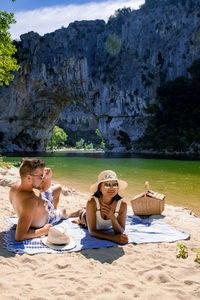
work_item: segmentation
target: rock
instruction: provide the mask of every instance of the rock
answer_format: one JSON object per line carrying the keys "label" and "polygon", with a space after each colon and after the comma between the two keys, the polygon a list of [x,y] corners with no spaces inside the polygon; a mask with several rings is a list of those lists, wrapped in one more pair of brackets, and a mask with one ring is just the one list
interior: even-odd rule
{"label": "rock", "polygon": [[19,169],[14,167],[12,167],[8,169],[6,168],[0,168],[0,185],[5,187],[6,186],[10,187],[16,180],[20,178],[19,173]]}
{"label": "rock", "polygon": [[[107,151],[134,152],[134,142],[143,135],[146,127],[146,121],[144,109],[148,103],[154,101],[157,87],[168,80],[172,80],[179,76],[189,76],[187,70],[194,60],[199,59],[200,47],[200,31],[199,0],[182,1],[160,0],[148,0],[140,9],[122,14],[106,23],[102,20],[75,22],[66,27],[42,36],[34,32],[30,32],[21,36],[21,41],[15,42],[18,50],[17,59],[21,67],[9,87],[5,86],[0,88],[0,104],[2,108],[0,114],[0,152],[9,152],[24,151],[28,152],[44,150],[61,112],[66,108],[66,118],[61,113],[61,117],[65,122],[65,127],[74,132],[80,130],[80,135],[85,129],[84,122],[86,109],[88,120],[88,130],[94,130],[98,127],[106,143]],[[67,116],[72,112],[72,102],[83,103],[79,107],[81,111],[71,119]],[[78,119],[75,125],[70,121]]]}

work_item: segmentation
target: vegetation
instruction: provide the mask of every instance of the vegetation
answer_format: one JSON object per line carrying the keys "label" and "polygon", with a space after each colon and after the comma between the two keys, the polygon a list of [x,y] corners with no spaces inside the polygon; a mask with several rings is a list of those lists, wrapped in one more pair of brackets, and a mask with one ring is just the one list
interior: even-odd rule
{"label": "vegetation", "polygon": [[51,150],[56,149],[57,149],[65,144],[66,141],[68,136],[67,135],[64,131],[64,130],[60,128],[57,126],[55,126],[53,132],[53,133],[49,141],[48,142],[47,147],[51,149]]}
{"label": "vegetation", "polygon": [[84,147],[85,140],[82,138],[81,137],[80,141],[76,142],[76,147],[75,145],[76,149],[83,149]]}
{"label": "vegetation", "polygon": [[103,149],[106,147],[106,144],[103,138],[99,129],[97,127],[96,132],[97,136],[101,139],[100,148]]}
{"label": "vegetation", "polygon": [[77,149],[84,149],[88,150],[99,149],[99,148],[104,149],[105,147],[105,143],[103,139],[99,130],[99,129],[96,130],[96,134],[98,137],[98,143],[94,145],[92,142],[88,141],[87,142],[82,138],[80,138],[80,140],[75,142],[75,143],[73,146],[69,144],[67,146],[66,141],[68,140],[68,136],[63,129],[62,129],[57,126],[55,126],[53,132],[53,133],[47,145],[47,149],[51,149],[52,150],[61,148],[66,147],[74,147]]}
{"label": "vegetation", "polygon": [[196,262],[200,264],[200,248],[194,249],[194,251],[197,252],[196,256],[194,260],[194,262]]}
{"label": "vegetation", "polygon": [[93,143],[88,143],[90,144],[85,143],[85,141],[82,137],[80,140],[81,141],[76,142],[76,147],[75,145],[76,149],[85,149],[90,150],[94,149]]}
{"label": "vegetation", "polygon": [[8,162],[4,162],[4,156],[3,158],[0,154],[0,168],[5,168],[9,169],[13,166],[18,167],[20,166],[21,162],[14,162],[12,163]]}
{"label": "vegetation", "polygon": [[137,149],[149,149],[157,151],[162,150],[185,152],[189,150],[198,151],[200,143],[200,103],[199,99],[200,85],[200,60],[195,60],[188,70],[192,78],[188,79],[184,77],[177,77],[174,81],[170,81],[161,86],[157,90],[157,95],[155,103],[147,106],[146,110],[148,125],[144,136],[137,141]]}
{"label": "vegetation", "polygon": [[[17,65],[17,61],[13,56],[16,52],[17,50],[12,41],[10,37],[10,33],[7,31],[10,29],[10,25],[16,22],[14,18],[14,14],[12,13],[8,13],[4,11],[0,11],[0,86],[4,85],[9,85],[9,81],[11,81],[14,79],[14,75],[12,73],[13,71],[17,71],[20,67],[21,66]],[[16,0],[12,0],[13,2]]]}
{"label": "vegetation", "polygon": [[123,18],[128,16],[131,12],[132,11],[130,7],[124,7],[124,8],[116,10],[114,14],[115,15],[111,15],[108,20],[108,23],[112,22],[114,20]]}
{"label": "vegetation", "polygon": [[103,149],[106,147],[106,143],[103,141],[101,141],[100,148]]}
{"label": "vegetation", "polygon": [[[177,258],[181,258],[186,259],[188,256],[188,250],[186,245],[185,247],[185,245],[181,243],[177,243],[177,247],[176,250],[178,251],[177,256]],[[194,260],[194,262],[196,262],[200,264],[200,248],[196,248],[198,249],[193,249],[194,252],[197,252],[196,256]]]}
{"label": "vegetation", "polygon": [[86,144],[84,145],[85,149],[90,150],[94,149],[93,143],[89,143],[91,144]]}
{"label": "vegetation", "polygon": [[105,147],[105,143],[103,138],[99,129],[96,129],[95,134],[96,132],[97,138],[98,136],[97,141],[94,137],[92,138],[93,142],[88,141],[90,140],[85,141],[85,140],[82,136],[79,141],[76,141],[74,146],[75,146],[76,149],[84,149],[88,150],[99,149],[99,148],[104,149]]}
{"label": "vegetation", "polygon": [[0,168],[6,168],[4,167],[9,168],[11,167],[11,164],[9,163],[7,163],[3,161],[3,157],[1,155],[0,158]]}
{"label": "vegetation", "polygon": [[178,251],[177,258],[181,258],[180,257],[184,259],[188,257],[188,253],[187,246],[185,246],[185,245],[181,243],[177,243],[177,247],[176,250]]}

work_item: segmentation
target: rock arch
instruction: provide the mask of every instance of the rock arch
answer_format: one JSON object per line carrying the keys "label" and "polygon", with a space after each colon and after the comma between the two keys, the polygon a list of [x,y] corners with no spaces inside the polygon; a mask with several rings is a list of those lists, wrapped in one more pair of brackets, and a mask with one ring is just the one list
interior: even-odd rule
{"label": "rock arch", "polygon": [[[0,88],[0,152],[29,151],[43,151],[62,110],[70,103],[77,101],[85,104],[96,117],[100,131],[106,142],[108,151],[134,151],[134,142],[145,132],[146,120],[143,110],[147,102],[155,100],[156,90],[163,80],[172,80],[178,76],[187,76],[187,69],[195,59],[199,59],[200,40],[197,35],[200,24],[200,19],[198,15],[199,0],[190,0],[190,7],[181,2],[173,4],[170,0],[166,0],[164,7],[161,0],[153,10],[150,5],[143,5],[140,10],[130,12],[117,18],[111,18],[107,24],[101,20],[76,22],[70,24],[67,28],[63,28],[42,36],[32,31],[21,36],[21,41],[15,42],[18,49],[17,58],[21,67],[10,86]],[[165,9],[168,1],[171,9]]]}

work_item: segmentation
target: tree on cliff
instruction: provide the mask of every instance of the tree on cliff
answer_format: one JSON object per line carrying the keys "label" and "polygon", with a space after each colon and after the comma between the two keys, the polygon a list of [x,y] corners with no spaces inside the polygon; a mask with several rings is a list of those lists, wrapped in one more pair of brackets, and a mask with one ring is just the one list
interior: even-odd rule
{"label": "tree on cliff", "polygon": [[147,113],[148,125],[144,136],[137,140],[137,148],[149,149],[157,151],[162,150],[185,152],[189,150],[196,152],[199,152],[200,138],[200,103],[199,99],[200,87],[200,59],[194,61],[188,71],[190,74],[190,78],[182,77],[177,77],[172,81],[168,81],[157,89],[157,95],[155,103],[147,105],[145,112]]}
{"label": "tree on cliff", "polygon": [[[0,86],[4,84],[9,85],[9,81],[13,80],[14,76],[11,72],[16,71],[21,67],[17,65],[17,61],[13,56],[16,52],[17,50],[12,41],[10,37],[10,33],[8,31],[10,28],[10,24],[12,24],[16,22],[14,18],[14,14],[12,13],[8,13],[4,11],[0,11]],[[15,2],[15,0],[11,1]]]}
{"label": "tree on cliff", "polygon": [[49,141],[48,142],[47,148],[48,147],[53,150],[54,149],[60,148],[59,147],[64,145],[66,141],[68,136],[67,135],[64,131],[64,130],[57,126],[55,126],[53,132],[53,133]]}

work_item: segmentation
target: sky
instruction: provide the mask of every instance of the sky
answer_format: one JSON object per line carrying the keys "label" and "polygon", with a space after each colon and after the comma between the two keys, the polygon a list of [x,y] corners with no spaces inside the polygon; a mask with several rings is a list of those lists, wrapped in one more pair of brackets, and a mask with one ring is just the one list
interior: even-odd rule
{"label": "sky", "polygon": [[138,9],[146,0],[73,0],[16,0],[16,2],[12,2],[11,0],[0,0],[0,11],[14,12],[16,23],[11,25],[10,31],[12,39],[20,40],[20,35],[32,31],[33,31],[43,35],[47,33],[52,32],[63,27],[67,27],[71,22],[85,20],[89,20],[102,19],[107,21],[110,16],[114,14],[117,9],[127,7],[131,7],[131,9]]}

